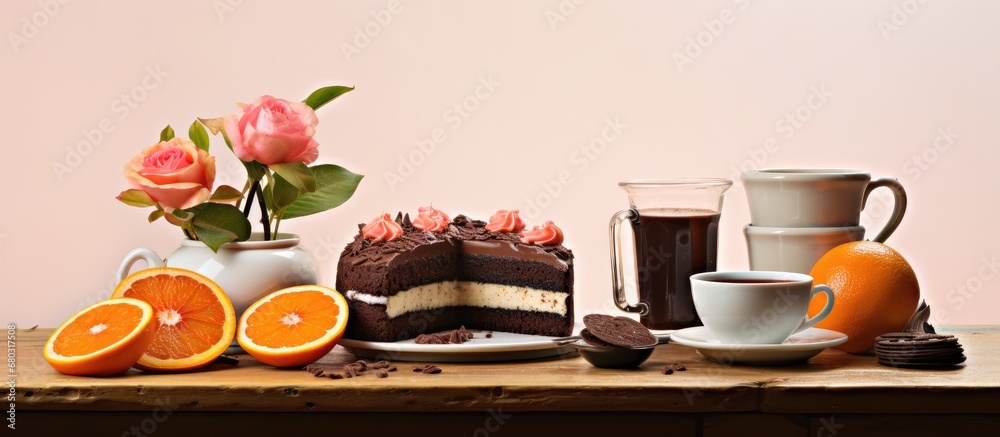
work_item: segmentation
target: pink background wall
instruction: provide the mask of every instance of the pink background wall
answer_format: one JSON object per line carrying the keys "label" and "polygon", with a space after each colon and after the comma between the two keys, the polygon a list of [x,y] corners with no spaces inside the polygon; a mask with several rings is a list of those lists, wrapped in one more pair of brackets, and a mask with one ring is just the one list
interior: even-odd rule
{"label": "pink background wall", "polygon": [[[75,310],[108,296],[120,258],[140,244],[166,255],[176,247],[181,232],[165,223],[146,224],[146,212],[119,204],[113,197],[126,186],[120,168],[170,123],[183,132],[195,116],[219,116],[263,93],[299,100],[316,87],[333,84],[357,85],[357,90],[320,111],[321,162],[336,162],[367,176],[354,199],[334,212],[284,223],[282,230],[299,233],[323,269],[321,283],[332,285],[337,255],[361,223],[384,211],[411,210],[430,202],[454,216],[462,212],[484,218],[498,208],[530,209],[530,198],[543,203],[528,221],[556,220],[577,255],[578,314],[611,310],[606,225],[611,214],[627,205],[617,181],[637,177],[736,177],[737,169],[764,166],[847,166],[899,178],[908,191],[911,205],[901,227],[888,242],[911,261],[938,322],[957,324],[999,323],[997,201],[1000,124],[1000,27],[996,26],[1000,3],[989,1],[931,2],[920,6],[916,1],[765,2],[734,0],[703,2],[621,1],[294,1],[66,2],[26,0],[0,2],[0,28],[6,37],[0,51],[4,169],[0,173],[4,195],[0,213],[0,321],[54,327]],[[741,227],[750,220],[743,191],[738,184],[728,194],[722,216],[721,269],[748,268]],[[243,172],[218,141],[219,183],[241,184]],[[888,210],[887,193],[879,193],[862,224],[880,226]],[[385,178],[413,153],[419,163],[402,183],[391,185]],[[417,142],[431,137],[436,128],[445,139],[428,155],[419,155]],[[620,133],[605,130],[609,123],[619,123]],[[460,115],[455,104],[475,108]],[[778,148],[762,148],[773,137]]]}

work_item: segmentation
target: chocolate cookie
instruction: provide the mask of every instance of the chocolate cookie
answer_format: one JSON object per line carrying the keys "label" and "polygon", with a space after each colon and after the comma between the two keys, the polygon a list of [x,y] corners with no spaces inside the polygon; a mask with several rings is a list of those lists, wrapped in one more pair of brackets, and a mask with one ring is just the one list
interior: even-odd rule
{"label": "chocolate cookie", "polygon": [[617,317],[601,314],[591,314],[584,316],[583,321],[589,333],[601,340],[612,345],[629,348],[641,348],[655,346],[658,339],[645,327],[635,320],[621,316]]}
{"label": "chocolate cookie", "polygon": [[934,329],[926,323],[930,313],[930,308],[923,302],[919,307],[907,324],[906,331],[885,334],[876,338],[875,353],[879,363],[886,366],[897,367],[929,369],[935,368],[939,369],[952,367],[966,361],[964,350],[956,337],[925,331]]}
{"label": "chocolate cookie", "polygon": [[594,346],[609,347],[613,347],[615,346],[603,341],[590,333],[588,329],[584,328],[580,333],[580,335],[586,343]]}

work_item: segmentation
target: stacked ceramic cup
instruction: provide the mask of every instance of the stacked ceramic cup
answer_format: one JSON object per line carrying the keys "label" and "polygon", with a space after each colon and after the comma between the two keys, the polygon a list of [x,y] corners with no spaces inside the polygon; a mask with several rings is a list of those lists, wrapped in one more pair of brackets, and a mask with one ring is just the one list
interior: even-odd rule
{"label": "stacked ceramic cup", "polygon": [[831,249],[841,244],[864,239],[865,229],[860,223],[861,212],[871,191],[880,187],[890,188],[894,196],[894,210],[886,225],[875,237],[873,241],[884,242],[900,223],[906,207],[906,194],[900,183],[894,178],[872,179],[870,174],[861,170],[839,169],[767,169],[743,172],[741,178],[747,194],[752,222],[744,227],[751,270],[783,271],[809,274],[816,261]]}

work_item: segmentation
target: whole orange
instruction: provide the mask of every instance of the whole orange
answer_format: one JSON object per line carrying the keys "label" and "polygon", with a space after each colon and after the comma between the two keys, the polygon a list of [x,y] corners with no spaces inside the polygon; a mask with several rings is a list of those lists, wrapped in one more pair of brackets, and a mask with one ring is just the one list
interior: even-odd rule
{"label": "whole orange", "polygon": [[[919,285],[912,267],[897,251],[883,244],[870,241],[859,241],[842,244],[827,252],[814,266],[811,272],[815,284],[826,284],[834,291],[835,303],[830,315],[815,326],[848,334],[849,340],[838,348],[850,353],[862,353],[871,350],[874,346],[876,337],[889,332],[901,331],[917,307],[919,299]],[[810,317],[820,312],[826,304],[826,294],[819,294],[812,300],[809,310]]]}

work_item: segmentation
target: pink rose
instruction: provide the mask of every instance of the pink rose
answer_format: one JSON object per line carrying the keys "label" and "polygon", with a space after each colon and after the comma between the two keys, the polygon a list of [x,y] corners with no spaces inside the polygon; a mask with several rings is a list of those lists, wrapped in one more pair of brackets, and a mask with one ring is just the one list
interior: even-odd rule
{"label": "pink rose", "polygon": [[215,158],[199,148],[189,140],[176,137],[169,141],[156,144],[145,149],[125,166],[124,173],[126,177],[134,187],[146,193],[163,208],[168,210],[188,208],[205,202],[210,198],[215,176]]}
{"label": "pink rose", "polygon": [[391,219],[388,213],[384,213],[377,217],[368,224],[362,228],[362,235],[367,239],[372,240],[372,243],[377,243],[381,241],[391,241],[401,236],[403,232],[402,227],[397,223]]}
{"label": "pink rose", "polygon": [[318,157],[318,142],[313,139],[318,119],[313,109],[304,103],[285,100],[266,95],[258,98],[235,115],[223,118],[225,131],[230,140],[236,155],[243,161],[257,161],[265,165],[293,162],[313,163]]}
{"label": "pink rose", "polygon": [[546,221],[542,227],[536,226],[530,230],[526,230],[520,233],[521,238],[524,243],[531,244],[536,244],[544,246],[561,244],[564,240],[563,231],[551,221]]}
{"label": "pink rose", "polygon": [[450,218],[445,213],[430,206],[428,207],[420,207],[418,210],[418,216],[413,222],[413,226],[419,229],[429,232],[438,232],[447,228],[450,222]]}

